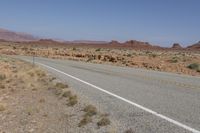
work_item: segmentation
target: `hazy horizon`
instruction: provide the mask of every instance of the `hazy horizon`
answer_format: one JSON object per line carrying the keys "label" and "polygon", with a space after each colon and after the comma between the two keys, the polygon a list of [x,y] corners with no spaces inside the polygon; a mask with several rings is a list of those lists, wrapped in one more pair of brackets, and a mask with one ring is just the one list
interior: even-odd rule
{"label": "hazy horizon", "polygon": [[91,40],[104,41],[117,40],[121,42],[132,39],[142,41],[144,41],[163,46],[170,46],[174,43],[179,43],[184,46],[196,43],[200,40],[200,33],[199,26],[200,22],[199,7],[200,1],[196,0],[177,0],[175,1],[171,0],[167,1],[157,0],[150,1],[144,0],[134,0],[136,1],[129,0],[125,1],[119,0],[120,1],[112,0],[107,1],[105,0],[100,1],[88,0],[83,1],[61,0],[57,0],[41,1],[37,0],[31,1],[23,0],[19,1],[15,0],[10,1],[6,0],[2,0],[0,6],[0,17],[1,19],[0,28],[8,29],[12,31],[23,32],[46,38],[60,39],[65,40]]}

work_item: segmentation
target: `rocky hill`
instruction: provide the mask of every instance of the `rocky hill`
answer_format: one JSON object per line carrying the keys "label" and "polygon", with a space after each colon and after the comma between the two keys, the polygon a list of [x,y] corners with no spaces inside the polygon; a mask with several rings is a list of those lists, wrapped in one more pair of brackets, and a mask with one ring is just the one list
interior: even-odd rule
{"label": "rocky hill", "polygon": [[187,49],[198,50],[200,50],[200,41],[192,45],[187,47]]}
{"label": "rocky hill", "polygon": [[0,39],[8,41],[15,41],[13,42],[22,41],[33,41],[37,40],[37,38],[29,34],[23,33],[15,32],[0,28]]}
{"label": "rocky hill", "polygon": [[182,49],[183,47],[178,43],[174,43],[172,47],[170,48],[175,49]]}

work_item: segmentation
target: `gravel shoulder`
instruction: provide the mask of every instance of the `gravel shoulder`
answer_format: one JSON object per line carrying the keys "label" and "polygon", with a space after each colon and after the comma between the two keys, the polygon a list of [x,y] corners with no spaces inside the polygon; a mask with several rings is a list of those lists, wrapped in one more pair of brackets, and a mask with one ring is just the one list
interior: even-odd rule
{"label": "gravel shoulder", "polygon": [[81,133],[89,133],[116,132],[117,130],[116,126],[114,126],[114,122],[110,119],[108,114],[105,113],[94,105],[92,103],[89,99],[84,99],[84,96],[80,96],[70,87],[66,84],[61,82],[61,80],[57,79],[40,68],[19,60],[13,59],[6,57],[0,56],[0,133],[50,133],[76,133],[74,132]]}

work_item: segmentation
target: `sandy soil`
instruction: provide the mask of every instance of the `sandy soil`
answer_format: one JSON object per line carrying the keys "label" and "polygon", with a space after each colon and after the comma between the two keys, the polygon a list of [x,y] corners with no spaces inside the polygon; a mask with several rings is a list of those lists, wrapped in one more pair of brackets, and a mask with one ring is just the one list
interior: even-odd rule
{"label": "sandy soil", "polygon": [[110,120],[108,115],[104,115],[99,109],[80,98],[67,84],[64,84],[54,77],[48,74],[40,68],[24,62],[8,58],[4,56],[0,56],[0,133],[76,133],[74,132],[80,133],[111,132],[116,132],[116,128],[113,126],[113,122]]}
{"label": "sandy soil", "polygon": [[[118,49],[120,48],[98,48],[97,46],[93,47],[69,46],[52,45],[54,44],[49,45],[43,44],[45,45],[36,45],[19,43],[5,42],[0,42],[0,53],[7,54],[33,55],[50,58],[54,58],[65,59],[97,63],[109,64],[113,65],[130,67],[141,68],[159,71],[169,72],[189,75],[196,76],[200,76],[200,52],[196,51],[180,50],[136,50],[128,48]],[[189,65],[194,63],[197,64],[199,68],[193,69],[188,68]]]}

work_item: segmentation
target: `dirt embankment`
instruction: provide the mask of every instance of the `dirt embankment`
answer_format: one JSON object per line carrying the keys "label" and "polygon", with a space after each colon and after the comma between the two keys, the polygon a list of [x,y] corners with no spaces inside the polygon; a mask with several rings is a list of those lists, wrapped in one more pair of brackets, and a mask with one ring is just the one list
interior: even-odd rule
{"label": "dirt embankment", "polygon": [[36,133],[53,132],[62,133],[71,132],[69,133],[80,132],[90,133],[99,132],[111,132],[116,130],[111,121],[108,114],[101,113],[100,109],[98,109],[93,105],[86,102],[82,99],[66,84],[61,83],[58,79],[49,75],[44,71],[40,68],[24,62],[0,56],[0,133]]}

